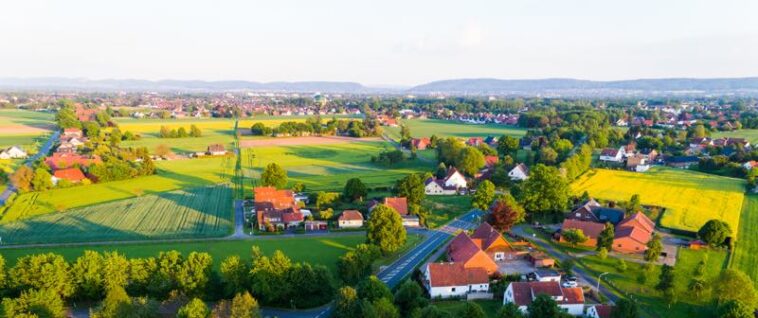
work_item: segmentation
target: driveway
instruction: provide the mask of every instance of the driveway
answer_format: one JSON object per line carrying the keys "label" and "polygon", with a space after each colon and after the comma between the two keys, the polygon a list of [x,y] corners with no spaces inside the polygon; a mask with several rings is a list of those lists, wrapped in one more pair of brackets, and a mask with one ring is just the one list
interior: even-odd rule
{"label": "driveway", "polygon": [[499,272],[505,275],[521,274],[525,274],[530,273],[536,271],[532,263],[524,259],[516,259],[502,262],[497,262]]}

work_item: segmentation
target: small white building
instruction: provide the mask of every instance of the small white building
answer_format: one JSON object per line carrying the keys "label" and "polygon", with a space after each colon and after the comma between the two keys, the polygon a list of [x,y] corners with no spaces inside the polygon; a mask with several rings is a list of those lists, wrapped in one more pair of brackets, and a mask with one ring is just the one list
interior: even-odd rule
{"label": "small white building", "polygon": [[568,288],[561,287],[559,282],[552,281],[548,282],[513,282],[509,284],[504,294],[503,304],[512,303],[516,304],[522,313],[528,313],[527,306],[539,295],[546,295],[555,300],[559,307],[570,315],[577,316],[582,316],[584,313],[584,297],[582,289],[578,287]]}
{"label": "small white building", "polygon": [[445,263],[429,263],[423,269],[424,284],[432,299],[441,298],[464,297],[470,293],[487,293],[489,290],[489,278],[484,268],[465,268],[463,263],[457,262],[447,262]]}
{"label": "small white building", "polygon": [[445,186],[444,180],[439,180],[432,178],[428,178],[425,182],[425,194],[430,195],[453,195],[457,193],[457,188]]}
{"label": "small white building", "polygon": [[560,282],[561,278],[561,274],[558,272],[554,270],[548,269],[540,269],[536,271],[535,270],[534,275],[536,280],[542,282]]}
{"label": "small white building", "polygon": [[28,155],[24,150],[17,146],[12,146],[8,148],[7,148],[0,152],[0,159],[19,159],[26,158]]}
{"label": "small white building", "polygon": [[528,178],[528,174],[529,172],[527,166],[522,163],[516,166],[511,170],[510,170],[508,174],[509,178],[513,181],[522,181],[527,179]]}
{"label": "small white building", "polygon": [[619,149],[607,148],[603,149],[601,153],[599,158],[601,161],[618,162],[622,162],[626,152],[625,151],[625,147],[621,146],[623,147],[617,148]]}
{"label": "small white building", "polygon": [[465,178],[455,167],[451,167],[448,171],[447,177],[443,180],[446,187],[461,188],[467,188],[467,182]]}
{"label": "small white building", "polygon": [[344,210],[338,219],[338,224],[339,228],[359,228],[363,226],[364,220],[363,215],[359,211],[355,210]]}
{"label": "small white building", "polygon": [[406,215],[402,216],[402,225],[406,227],[420,227],[420,220],[417,216],[409,215]]}

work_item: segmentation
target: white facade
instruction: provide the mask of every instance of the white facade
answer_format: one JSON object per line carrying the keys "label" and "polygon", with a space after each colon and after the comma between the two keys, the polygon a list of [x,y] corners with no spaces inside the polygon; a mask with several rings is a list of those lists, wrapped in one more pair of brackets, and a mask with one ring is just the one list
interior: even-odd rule
{"label": "white facade", "polygon": [[453,174],[448,177],[445,181],[445,186],[449,187],[460,188],[465,188],[467,187],[467,183],[463,175],[457,171],[456,170]]}
{"label": "white facade", "polygon": [[[562,304],[563,296],[559,296],[557,297],[552,297],[558,304],[559,308],[565,311],[569,314],[573,316],[584,316],[584,303],[572,304]],[[504,293],[503,305],[510,303],[515,303],[515,297],[512,284],[510,284]],[[528,314],[527,305],[519,305],[519,309],[523,314]],[[537,295],[531,295],[532,299]]]}
{"label": "white facade", "polygon": [[[425,278],[424,281],[431,299],[442,298],[464,297],[469,293],[475,292],[486,293],[489,291],[489,283],[473,284],[467,284],[455,286],[431,286],[435,283],[432,282],[429,267],[429,263],[423,268],[423,273]],[[461,275],[466,275],[466,273],[461,273]]]}
{"label": "white facade", "polygon": [[522,165],[518,165],[511,170],[510,170],[508,174],[509,178],[513,181],[521,181],[525,180],[529,177],[528,176],[524,170],[521,166]]}
{"label": "white facade", "polygon": [[452,195],[456,193],[456,189],[450,189],[446,190],[436,182],[429,182],[425,187],[425,194],[430,195]]}
{"label": "white facade", "polygon": [[623,159],[626,153],[624,147],[620,147],[617,152],[615,156],[602,155],[598,158],[602,161],[621,162]]}
{"label": "white facade", "polygon": [[358,228],[362,226],[363,226],[363,220],[339,220],[337,225],[341,228]]}
{"label": "white facade", "polygon": [[420,222],[418,217],[410,216],[406,216],[402,218],[402,225],[406,227],[420,227]]}
{"label": "white facade", "polygon": [[27,157],[27,153],[17,146],[12,146],[0,152],[0,159],[18,159],[25,158]]}

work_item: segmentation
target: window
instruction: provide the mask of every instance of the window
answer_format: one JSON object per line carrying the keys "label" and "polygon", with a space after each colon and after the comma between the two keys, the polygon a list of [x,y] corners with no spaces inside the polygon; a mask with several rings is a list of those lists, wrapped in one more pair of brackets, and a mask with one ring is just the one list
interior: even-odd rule
{"label": "window", "polygon": [[452,289],[451,287],[451,292],[455,292],[456,290],[456,289],[454,286]]}

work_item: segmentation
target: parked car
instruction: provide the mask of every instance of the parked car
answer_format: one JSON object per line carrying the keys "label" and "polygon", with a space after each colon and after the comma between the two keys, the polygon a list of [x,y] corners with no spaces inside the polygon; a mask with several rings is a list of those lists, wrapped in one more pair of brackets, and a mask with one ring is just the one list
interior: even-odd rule
{"label": "parked car", "polygon": [[569,288],[578,287],[578,285],[577,278],[574,276],[567,276],[561,285],[565,288]]}

